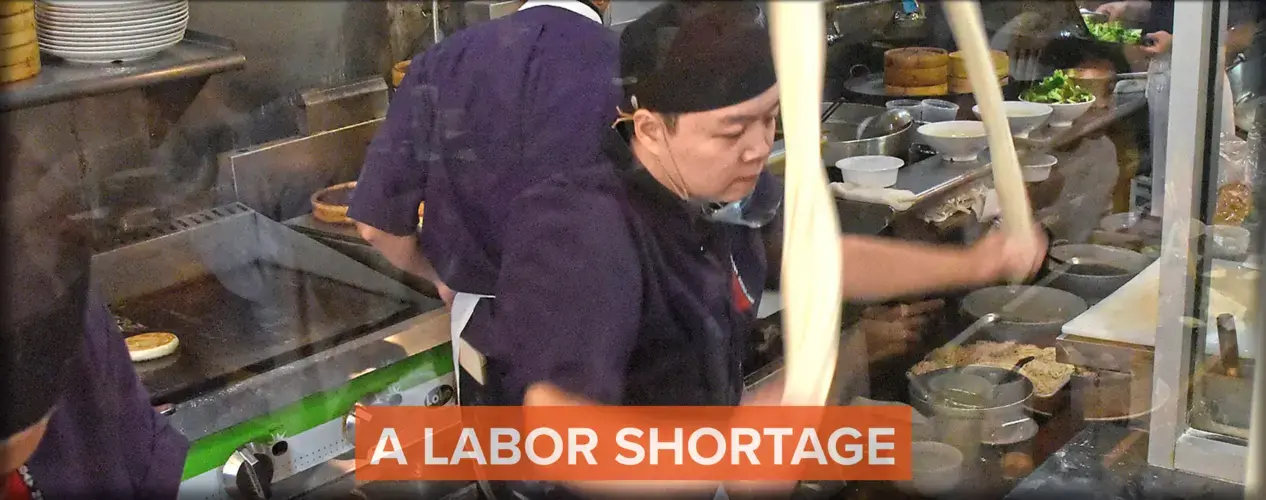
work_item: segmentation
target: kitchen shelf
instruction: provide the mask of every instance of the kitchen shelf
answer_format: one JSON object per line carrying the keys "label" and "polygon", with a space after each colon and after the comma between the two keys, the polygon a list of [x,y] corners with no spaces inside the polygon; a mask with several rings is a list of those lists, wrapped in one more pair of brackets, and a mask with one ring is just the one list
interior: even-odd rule
{"label": "kitchen shelf", "polygon": [[96,65],[70,63],[54,57],[43,57],[41,74],[31,79],[0,86],[0,112],[10,111],[64,101],[147,87],[174,81],[204,77],[219,73],[241,69],[245,66],[246,58],[230,40],[194,31],[187,31],[184,39],[176,45],[151,58],[127,63]]}

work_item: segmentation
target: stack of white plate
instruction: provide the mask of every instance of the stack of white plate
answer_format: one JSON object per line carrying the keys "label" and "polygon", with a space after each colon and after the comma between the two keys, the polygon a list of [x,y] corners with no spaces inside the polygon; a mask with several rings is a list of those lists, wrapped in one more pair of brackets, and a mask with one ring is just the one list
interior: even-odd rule
{"label": "stack of white plate", "polygon": [[38,0],[36,7],[38,41],[41,51],[73,62],[92,63],[105,63],[133,61],[150,57],[178,43],[183,39],[189,16],[189,0]]}

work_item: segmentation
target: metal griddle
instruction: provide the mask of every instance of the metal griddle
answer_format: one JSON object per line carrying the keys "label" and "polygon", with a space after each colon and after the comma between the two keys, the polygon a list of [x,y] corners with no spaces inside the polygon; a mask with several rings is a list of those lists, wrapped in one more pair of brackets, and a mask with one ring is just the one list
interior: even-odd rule
{"label": "metal griddle", "polygon": [[423,312],[426,300],[410,289],[302,235],[243,206],[235,204],[175,220],[167,234],[96,255],[93,261],[93,284],[106,295],[113,311],[152,330],[173,332],[182,340],[175,355],[135,365],[155,404],[184,401],[360,337]]}

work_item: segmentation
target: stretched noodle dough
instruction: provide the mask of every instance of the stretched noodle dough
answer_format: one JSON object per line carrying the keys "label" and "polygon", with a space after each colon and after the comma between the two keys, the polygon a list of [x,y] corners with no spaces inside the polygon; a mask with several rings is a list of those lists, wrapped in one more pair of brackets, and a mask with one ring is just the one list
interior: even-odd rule
{"label": "stretched noodle dough", "polygon": [[[990,155],[995,187],[1000,199],[1003,227],[1011,236],[1022,237],[1031,235],[1033,222],[1030,206],[1018,159],[1003,103],[1001,89],[996,77],[993,57],[987,42],[979,4],[974,0],[945,0],[943,5],[956,42],[960,50],[980,111],[981,118],[987,127]],[[1014,276],[1019,280],[1025,276]]]}
{"label": "stretched noodle dough", "polygon": [[835,207],[822,166],[821,148],[820,97],[823,92],[825,57],[824,4],[818,1],[778,1],[769,3],[771,41],[779,83],[786,152],[785,173],[786,196],[782,292],[784,299],[784,339],[786,364],[783,405],[823,405],[826,401],[834,375],[839,346],[842,263]]}

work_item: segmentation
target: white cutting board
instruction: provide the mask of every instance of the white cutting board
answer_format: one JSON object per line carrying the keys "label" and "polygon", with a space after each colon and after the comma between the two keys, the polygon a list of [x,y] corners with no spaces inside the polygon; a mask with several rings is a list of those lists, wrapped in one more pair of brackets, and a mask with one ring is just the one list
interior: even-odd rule
{"label": "white cutting board", "polygon": [[[1062,327],[1062,332],[1069,335],[1153,347],[1159,320],[1159,303],[1160,261],[1158,260],[1117,291]],[[1252,328],[1256,314],[1254,303],[1257,271],[1231,262],[1214,260],[1211,285],[1213,291],[1204,320],[1211,326],[1219,314],[1230,312],[1236,316],[1237,338],[1241,357],[1251,359],[1254,354],[1255,341]],[[1210,329],[1206,339],[1206,353],[1218,353],[1216,329]]]}

